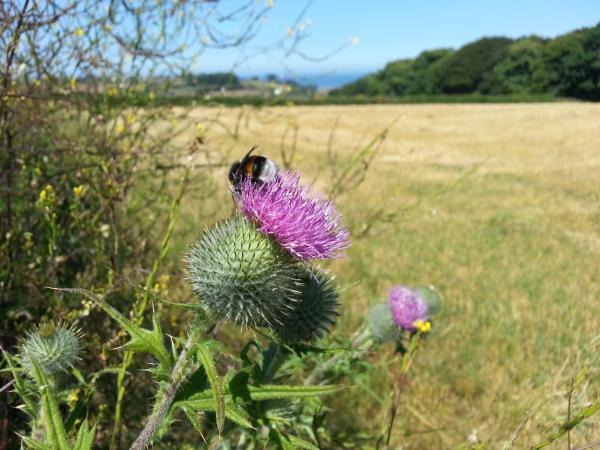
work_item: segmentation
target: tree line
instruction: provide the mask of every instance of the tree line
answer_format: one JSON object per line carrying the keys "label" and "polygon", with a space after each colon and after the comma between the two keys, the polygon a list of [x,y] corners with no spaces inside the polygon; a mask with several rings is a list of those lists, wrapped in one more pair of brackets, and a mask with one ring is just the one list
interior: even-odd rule
{"label": "tree line", "polygon": [[465,45],[457,50],[446,48],[424,51],[413,59],[402,59],[389,63],[381,70],[330,92],[331,96],[348,96],[352,95],[381,96],[445,95],[461,94],[510,95],[546,94],[595,101],[600,100],[600,23],[594,27],[584,28],[550,39],[534,36],[512,39],[504,37],[485,37]]}

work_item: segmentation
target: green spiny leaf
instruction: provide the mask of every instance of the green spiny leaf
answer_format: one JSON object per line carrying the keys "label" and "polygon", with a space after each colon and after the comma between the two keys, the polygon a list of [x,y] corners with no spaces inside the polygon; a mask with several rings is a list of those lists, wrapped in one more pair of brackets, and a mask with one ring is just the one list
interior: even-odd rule
{"label": "green spiny leaf", "polygon": [[319,450],[320,449],[313,444],[305,440],[304,440],[292,435],[286,435],[289,440],[293,445],[295,449],[317,450]]}
{"label": "green spiny leaf", "polygon": [[[259,387],[247,385],[248,400],[258,401],[262,401],[284,399],[295,399],[315,397],[332,393],[342,388],[341,386],[329,385],[307,386],[271,385],[264,385]],[[174,403],[174,407],[181,406],[186,406],[196,410],[208,410],[215,405],[214,394],[212,390],[206,390],[190,396],[185,400]],[[223,396],[226,404],[232,403],[234,397],[232,393],[226,392]]]}
{"label": "green spiny leaf", "polygon": [[89,428],[88,422],[86,418],[82,423],[78,431],[77,437],[74,445],[72,450],[91,450],[94,442],[95,432],[96,427]]}
{"label": "green spiny leaf", "polygon": [[331,393],[341,389],[341,386],[331,385],[307,386],[273,385],[264,385],[259,387],[249,386],[250,396],[252,400],[259,401],[279,399],[296,399],[314,397]]}
{"label": "green spiny leaf", "polygon": [[7,353],[3,351],[3,356],[9,366],[8,369],[12,374],[14,381],[14,388],[19,396],[23,401],[25,406],[23,410],[30,416],[35,419],[37,416],[38,409],[34,401],[31,397],[26,386],[23,378],[19,374],[20,370],[14,363],[11,356]]}
{"label": "green spiny leaf", "polygon": [[132,351],[144,352],[153,354],[158,360],[163,369],[168,371],[172,365],[172,360],[170,354],[164,346],[162,332],[156,320],[153,320],[153,330],[144,329],[138,326],[133,322],[125,317],[101,297],[83,289],[67,288],[53,288],[53,289],[82,295],[96,303],[130,335],[132,339],[125,345]]}
{"label": "green spiny leaf", "polygon": [[46,375],[41,368],[35,358],[30,355],[30,360],[32,367],[32,374],[39,389],[41,398],[42,412],[46,437],[53,449],[62,450],[70,450],[65,429],[61,418],[57,400],[51,385]]}
{"label": "green spiny leaf", "polygon": [[223,387],[218,375],[216,368],[212,350],[215,346],[208,341],[200,343],[196,347],[196,354],[199,361],[203,366],[213,393],[216,407],[216,421],[219,434],[222,434],[224,425],[225,411],[225,402],[223,394]]}
{"label": "green spiny leaf", "polygon": [[226,404],[225,410],[225,414],[226,418],[238,425],[247,428],[254,428],[246,411],[234,403]]}
{"label": "green spiny leaf", "polygon": [[22,442],[29,448],[36,450],[53,450],[53,448],[46,444],[41,443],[31,438],[26,436],[18,435]]}

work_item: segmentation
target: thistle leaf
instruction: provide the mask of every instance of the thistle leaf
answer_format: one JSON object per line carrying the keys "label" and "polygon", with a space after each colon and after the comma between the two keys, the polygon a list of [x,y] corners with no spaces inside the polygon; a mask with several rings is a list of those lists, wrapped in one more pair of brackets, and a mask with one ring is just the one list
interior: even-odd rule
{"label": "thistle leaf", "polygon": [[95,432],[96,427],[89,428],[88,422],[86,418],[82,423],[78,431],[77,437],[74,445],[72,450],[91,450],[94,442]]}
{"label": "thistle leaf", "polygon": [[319,448],[313,444],[307,441],[292,435],[287,435],[287,437],[295,449],[317,450],[319,450]]}
{"label": "thistle leaf", "polygon": [[[253,386],[247,385],[248,400],[259,401],[290,399],[297,399],[315,397],[332,393],[342,389],[342,386],[330,385],[306,386],[272,385]],[[205,390],[205,391],[191,395],[188,399],[174,403],[174,406],[187,406],[197,410],[206,410],[212,406],[214,401],[212,390]],[[223,396],[226,405],[233,402],[233,394],[227,391]]]}
{"label": "thistle leaf", "polygon": [[157,320],[153,317],[153,330],[143,329],[124,316],[101,297],[83,289],[67,288],[54,288],[52,289],[71,293],[80,294],[93,301],[107,313],[112,318],[130,335],[131,339],[126,345],[131,351],[150,353],[154,355],[158,360],[163,370],[170,371],[172,364],[171,356],[164,345],[162,331]]}
{"label": "thistle leaf", "polygon": [[26,446],[28,448],[30,448],[36,450],[53,450],[51,446],[38,442],[31,438],[26,436],[18,435],[19,437]]}
{"label": "thistle leaf", "polygon": [[42,413],[46,438],[52,449],[60,450],[71,450],[69,446],[65,429],[61,418],[57,400],[52,387],[46,375],[34,357],[30,356],[29,360],[32,366],[32,375],[39,389],[41,400]]}
{"label": "thistle leaf", "polygon": [[273,385],[272,385],[264,385],[259,387],[249,386],[250,396],[252,400],[259,401],[282,399],[295,399],[315,397],[332,393],[341,389],[343,386],[330,385],[308,386]]}
{"label": "thistle leaf", "polygon": [[[182,409],[188,417],[195,428],[198,425],[197,418],[191,413],[196,412],[216,412],[216,404],[214,398],[207,398],[203,399],[198,399],[191,401],[183,401],[177,402],[174,406]],[[225,418],[238,425],[247,428],[254,428],[251,422],[249,415],[229,397],[224,409],[224,414]],[[209,390],[206,395],[210,395]]]}
{"label": "thistle leaf", "polygon": [[196,346],[196,354],[199,361],[204,368],[207,377],[212,390],[215,403],[215,407],[217,427],[219,434],[222,434],[224,425],[225,411],[225,402],[223,392],[223,387],[218,375],[215,364],[213,353],[215,346],[211,341],[207,341],[201,343]]}
{"label": "thistle leaf", "polygon": [[22,370],[16,367],[12,358],[9,354],[4,351],[2,351],[3,356],[6,361],[8,366],[7,370],[11,372],[14,380],[14,389],[24,403],[23,411],[33,418],[37,418],[37,413],[38,409],[27,388],[24,380],[19,373]]}

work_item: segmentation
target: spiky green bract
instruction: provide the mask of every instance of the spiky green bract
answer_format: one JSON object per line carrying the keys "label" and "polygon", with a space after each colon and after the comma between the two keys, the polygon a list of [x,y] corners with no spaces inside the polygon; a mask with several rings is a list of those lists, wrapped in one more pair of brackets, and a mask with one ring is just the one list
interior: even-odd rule
{"label": "spiky green bract", "polygon": [[315,268],[304,270],[302,275],[303,287],[301,301],[296,305],[293,314],[287,319],[285,323],[275,328],[276,333],[285,343],[311,342],[326,336],[335,323],[338,315],[337,309],[339,305],[338,300],[338,294],[333,280],[325,273]]}
{"label": "spiky green bract", "polygon": [[442,298],[440,294],[434,286],[429,285],[427,286],[419,286],[411,289],[413,292],[421,298],[427,303],[428,307],[428,312],[429,316],[433,316],[437,314],[441,311],[442,307]]}
{"label": "spiky green bract", "polygon": [[28,369],[30,373],[33,369],[32,358],[36,361],[40,368],[47,376],[58,372],[65,371],[71,367],[77,359],[81,348],[80,335],[79,331],[72,326],[67,326],[61,323],[47,322],[40,325],[27,333],[25,339],[21,342],[19,355],[19,359],[22,366]]}
{"label": "spiky green bract", "polygon": [[299,301],[302,287],[298,274],[297,261],[272,238],[257,231],[256,226],[243,217],[235,217],[217,224],[208,230],[192,248],[188,257],[189,278],[194,292],[206,306],[210,314],[217,320],[226,320],[242,326],[273,326],[284,323],[293,312],[295,304]]}
{"label": "spiky green bract", "polygon": [[374,305],[369,311],[367,317],[367,324],[372,335],[376,340],[381,342],[396,341],[400,335],[400,331],[393,319],[390,307],[388,303]]}

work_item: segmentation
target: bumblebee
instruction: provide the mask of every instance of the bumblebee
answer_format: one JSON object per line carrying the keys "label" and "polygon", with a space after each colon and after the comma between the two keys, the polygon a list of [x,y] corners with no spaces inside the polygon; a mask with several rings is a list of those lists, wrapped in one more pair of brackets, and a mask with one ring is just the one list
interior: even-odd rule
{"label": "bumblebee", "polygon": [[258,145],[254,145],[242,159],[241,161],[233,163],[230,168],[228,177],[234,191],[239,192],[242,181],[247,177],[250,177],[252,183],[261,184],[272,181],[278,176],[279,169],[276,163],[270,159],[260,155],[251,155],[258,147]]}

